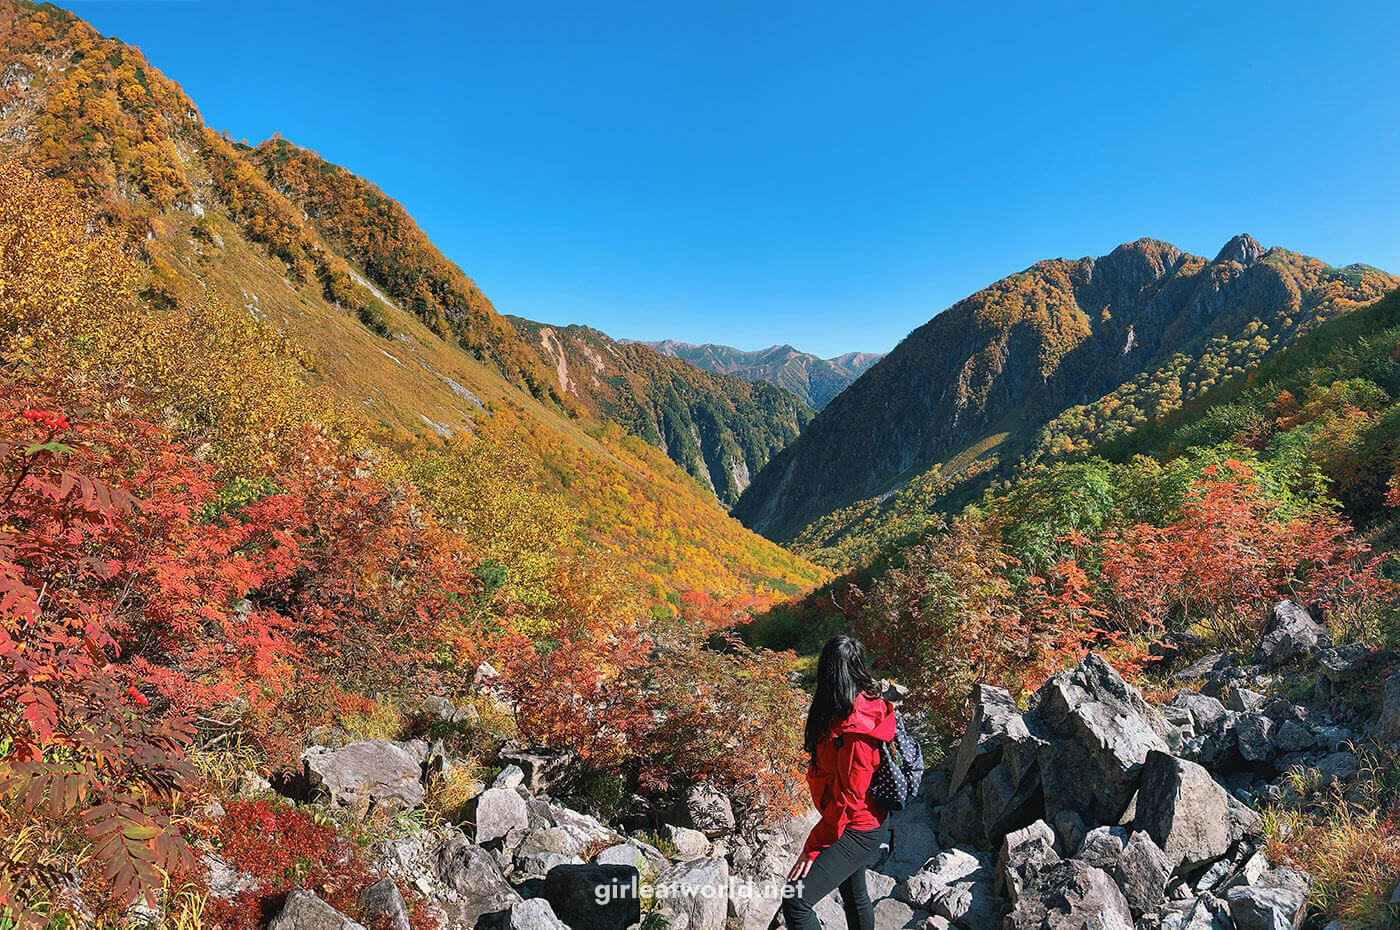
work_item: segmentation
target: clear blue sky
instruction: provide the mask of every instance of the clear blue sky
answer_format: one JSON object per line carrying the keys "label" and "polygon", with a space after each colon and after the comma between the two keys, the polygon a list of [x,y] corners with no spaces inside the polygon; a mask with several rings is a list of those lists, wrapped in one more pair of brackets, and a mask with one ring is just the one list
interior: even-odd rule
{"label": "clear blue sky", "polygon": [[1361,261],[1400,272],[1400,5],[1389,3],[949,3],[855,2],[417,3],[90,0],[70,5],[100,29],[139,46],[194,97],[209,125],[255,142],[277,132],[370,179],[403,203],[445,253],[478,282],[500,310],[550,322],[584,322],[620,337],[722,342],[750,349],[784,341],[817,353],[887,350],[912,328],[975,289],[1044,257],[1101,255],[1120,242],[1150,235],[1209,256],[1238,231],[1340,264]]}

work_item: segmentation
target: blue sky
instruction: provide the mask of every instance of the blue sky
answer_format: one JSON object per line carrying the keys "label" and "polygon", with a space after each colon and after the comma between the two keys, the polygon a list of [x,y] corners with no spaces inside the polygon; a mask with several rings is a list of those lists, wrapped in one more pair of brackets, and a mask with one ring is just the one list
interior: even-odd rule
{"label": "blue sky", "polygon": [[1391,3],[1125,4],[822,2],[452,3],[87,0],[70,6],[101,30],[134,44],[193,97],[210,125],[255,142],[277,132],[374,181],[405,205],[443,251],[479,283],[500,310],[550,322],[585,322],[618,337],[720,342],[751,349],[784,342],[825,355],[852,350],[881,351],[958,298],[1042,258],[1103,254],[1121,242],[1148,235],[1209,256],[1238,231],[1340,264],[1362,261],[1400,273],[1400,57],[1394,53],[1400,6]]}

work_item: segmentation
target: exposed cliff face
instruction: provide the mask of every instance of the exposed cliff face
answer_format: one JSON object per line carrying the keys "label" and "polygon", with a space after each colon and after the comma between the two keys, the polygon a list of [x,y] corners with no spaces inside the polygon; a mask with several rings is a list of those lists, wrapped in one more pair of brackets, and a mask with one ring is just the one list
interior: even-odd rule
{"label": "exposed cliff face", "polygon": [[713,491],[724,504],[732,504],[766,462],[797,435],[815,414],[802,400],[769,383],[706,371],[640,343],[620,343],[587,326],[549,326],[514,317],[510,319],[556,377],[558,393],[602,419],[614,421],[630,432],[666,452],[671,459]]}
{"label": "exposed cliff face", "polygon": [[722,345],[709,344],[693,345],[668,339],[656,342],[642,343],[666,355],[677,357],[707,371],[738,376],[750,381],[763,381],[776,385],[793,394],[819,411],[882,356],[875,353],[850,352],[827,360],[802,352],[789,345],[777,345],[760,351],[745,351]]}
{"label": "exposed cliff face", "polygon": [[1126,244],[1098,259],[1044,261],[971,295],[916,330],[820,413],[797,441],[772,459],[735,506],[735,516],[774,539],[791,540],[811,521],[853,502],[891,492],[931,469],[969,468],[958,456],[980,445],[1002,445],[1002,462],[1031,450],[1038,433],[1066,411],[1113,395],[1113,410],[1130,409],[1129,425],[1162,414],[1219,377],[1252,363],[1308,328],[1381,296],[1397,279],[1362,265],[1339,269],[1282,249],[1264,249],[1249,236],[1238,236],[1212,262],[1149,238]]}

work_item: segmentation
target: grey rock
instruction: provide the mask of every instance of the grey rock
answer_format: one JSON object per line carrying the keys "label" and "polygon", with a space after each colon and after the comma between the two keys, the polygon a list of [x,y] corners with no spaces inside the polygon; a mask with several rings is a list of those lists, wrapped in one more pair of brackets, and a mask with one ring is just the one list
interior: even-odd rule
{"label": "grey rock", "polygon": [[1330,752],[1337,752],[1346,750],[1357,738],[1357,734],[1344,726],[1322,726],[1316,728],[1314,732],[1318,746]]}
{"label": "grey rock", "polygon": [[1274,724],[1265,714],[1254,712],[1241,713],[1237,719],[1235,729],[1240,756],[1247,762],[1256,764],[1268,762],[1273,756],[1274,751],[1273,730]]}
{"label": "grey rock", "polygon": [[653,877],[665,871],[669,864],[663,855],[651,845],[636,839],[629,839],[600,851],[593,859],[596,864],[630,866],[638,869],[644,876],[650,873]]}
{"label": "grey rock", "polygon": [[1382,710],[1376,725],[1376,732],[1381,742],[1393,742],[1400,741],[1400,671],[1388,676],[1384,684]]}
{"label": "grey rock", "polygon": [[491,782],[491,788],[514,789],[523,785],[525,778],[523,770],[517,765],[513,763],[505,765]]}
{"label": "grey rock", "polygon": [[1167,751],[1164,737],[1169,728],[1159,712],[1151,706],[1101,658],[1091,652],[1079,665],[1050,679],[1035,695],[1027,722],[1034,734],[1046,741],[1039,747],[1038,762],[1047,813],[1052,820],[1062,810],[1078,812],[1087,824],[1117,823],[1136,789],[1140,768],[1150,751]]}
{"label": "grey rock", "polygon": [[334,804],[364,812],[371,806],[388,810],[417,807],[424,798],[421,763],[405,750],[385,740],[362,740],[349,743],[339,750],[316,746],[304,751],[302,760],[305,777],[311,788]]}
{"label": "grey rock", "polygon": [[351,920],[322,900],[313,892],[303,889],[295,889],[288,895],[281,911],[268,925],[269,930],[365,930],[364,926]]}
{"label": "grey rock", "polygon": [[453,919],[468,926],[475,926],[480,922],[503,927],[510,908],[521,900],[519,894],[511,887],[493,856],[486,850],[458,836],[444,840],[434,855],[434,868],[440,883],[454,893],[450,904],[444,904]]}
{"label": "grey rock", "polygon": [[954,883],[935,893],[928,905],[936,917],[940,917],[962,930],[980,930],[980,928],[997,926],[1007,907],[1005,900],[996,894],[991,880],[967,880]]}
{"label": "grey rock", "polygon": [[528,810],[525,801],[514,788],[492,787],[482,792],[468,803],[467,812],[475,827],[475,842],[482,845],[506,837],[514,831],[527,829],[529,825]]}
{"label": "grey rock", "polygon": [[[591,865],[560,865],[550,870],[542,882],[541,894],[551,905],[556,915],[573,930],[623,930],[640,920],[640,900],[635,892],[639,883],[638,870],[625,866]],[[598,889],[604,889],[606,893],[601,895]]]}
{"label": "grey rock", "polygon": [[525,880],[544,877],[557,866],[582,864],[583,860],[578,855],[570,855],[548,851],[534,851],[523,853],[516,853],[513,859],[514,875],[515,880]]}
{"label": "grey rock", "polygon": [[1025,885],[1032,876],[1045,866],[1061,860],[1055,849],[1056,838],[1052,829],[1043,821],[1036,821],[1031,825],[1007,835],[1002,844],[999,855],[996,876],[996,890],[1005,894],[1012,904],[1016,904]]}
{"label": "grey rock", "polygon": [[1285,600],[1275,603],[1255,652],[1255,661],[1261,664],[1276,666],[1302,655],[1308,654],[1317,648],[1322,629],[1313,619],[1305,607],[1292,601]]}
{"label": "grey rock", "polygon": [[728,890],[729,874],[727,862],[721,858],[702,858],[679,863],[660,876],[656,884],[658,907],[669,918],[671,930],[723,930],[728,913]]}
{"label": "grey rock", "polygon": [[1331,785],[1341,782],[1348,782],[1358,774],[1360,769],[1359,759],[1354,753],[1347,751],[1340,751],[1329,754],[1318,761],[1314,768],[1318,782],[1323,785]]}
{"label": "grey rock", "polygon": [[954,793],[941,810],[938,832],[943,840],[949,845],[963,845],[978,848],[985,848],[987,841],[980,810],[975,799],[974,786],[969,785]]}
{"label": "grey rock", "polygon": [[544,898],[530,898],[511,906],[509,918],[509,930],[567,930],[567,926],[558,918],[549,902]]}
{"label": "grey rock", "polygon": [[701,858],[708,855],[711,845],[709,840],[704,834],[697,830],[672,824],[663,825],[662,835],[673,844],[677,851],[677,858],[683,860]]}
{"label": "grey rock", "polygon": [[1307,891],[1293,888],[1282,888],[1239,886],[1228,889],[1226,898],[1231,916],[1237,930],[1292,930],[1300,923],[1306,909]]}
{"label": "grey rock", "polygon": [[1128,838],[1128,831],[1120,826],[1102,826],[1089,831],[1081,847],[1074,857],[1088,864],[1102,869],[1109,874],[1114,874],[1123,855]]}
{"label": "grey rock", "polygon": [[689,787],[684,798],[684,808],[687,825],[713,839],[733,831],[735,827],[735,817],[730,799],[708,781],[699,781]]}
{"label": "grey rock", "polygon": [[1351,643],[1340,647],[1325,649],[1318,655],[1318,662],[1326,678],[1335,683],[1344,683],[1355,679],[1364,667],[1370,655],[1370,651],[1363,643]]}
{"label": "grey rock", "polygon": [[1139,915],[1156,909],[1164,900],[1166,886],[1171,873],[1171,867],[1166,855],[1146,832],[1140,831],[1132,834],[1120,858],[1114,874],[1133,913]]}
{"label": "grey rock", "polygon": [[1019,715],[1019,710],[1008,692],[1004,689],[984,684],[979,684],[974,687],[971,718],[956,752],[948,793],[954,793],[970,782],[980,780],[1001,760],[1002,742],[1007,720]]}
{"label": "grey rock", "polygon": [[1082,819],[1075,811],[1058,811],[1054,819],[1054,828],[1062,850],[1071,857],[1077,854],[1084,841],[1088,831]]}
{"label": "grey rock", "polygon": [[[1210,894],[1204,894],[1195,899],[1190,908],[1181,915],[1181,921],[1172,925],[1184,930],[1233,930],[1233,924],[1229,914],[1228,906],[1224,902]],[[1167,930],[1169,924],[1164,920],[1162,927]]]}
{"label": "grey rock", "polygon": [[1032,874],[1012,910],[1003,923],[1005,930],[1132,930],[1133,920],[1127,901],[1112,878],[1101,870],[1072,859],[1050,864]]}
{"label": "grey rock", "polygon": [[1233,663],[1231,657],[1224,654],[1210,654],[1199,659],[1173,673],[1172,678],[1179,682],[1190,682],[1206,678],[1224,669],[1231,667]]}
{"label": "grey rock", "polygon": [[1251,713],[1260,710],[1267,700],[1266,696],[1256,691],[1241,687],[1232,687],[1227,693],[1225,704],[1228,709],[1241,713]]}
{"label": "grey rock", "polygon": [[566,788],[573,782],[578,770],[578,755],[571,750],[542,747],[508,747],[498,752],[498,759],[503,765],[513,764],[520,768],[524,776],[523,785],[529,793],[534,794]]}
{"label": "grey rock", "polygon": [[256,891],[260,884],[254,876],[239,871],[217,854],[212,852],[204,854],[201,858],[208,874],[206,885],[211,897],[231,899],[244,892]]}
{"label": "grey rock", "polygon": [[937,827],[932,806],[928,800],[920,798],[903,810],[891,812],[884,823],[888,829],[889,852],[879,867],[879,871],[899,881],[906,878],[918,871],[941,850],[937,840]]}
{"label": "grey rock", "polygon": [[1037,771],[1033,766],[1028,775],[1019,780],[1012,774],[1012,767],[1006,759],[993,767],[977,786],[981,795],[983,828],[988,837],[1002,836],[1025,826],[1038,818],[1044,807],[1043,793]]}
{"label": "grey rock", "polygon": [[382,924],[386,923],[395,930],[412,930],[408,910],[402,895],[392,878],[385,877],[365,887],[360,894],[367,917],[373,918]]}
{"label": "grey rock", "polygon": [[1317,744],[1316,736],[1308,726],[1295,720],[1289,719],[1281,723],[1274,736],[1274,743],[1280,752],[1296,752],[1311,749]]}
{"label": "grey rock", "polygon": [[905,904],[889,897],[873,901],[874,930],[916,930],[926,917],[921,912],[917,912]]}
{"label": "grey rock", "polygon": [[974,882],[990,880],[993,874],[985,860],[963,849],[954,848],[940,853],[934,857],[920,870],[895,886],[893,894],[897,899],[918,907],[932,910],[931,903],[934,897],[943,890],[961,883],[970,884]]}
{"label": "grey rock", "polygon": [[1231,796],[1199,765],[1154,750],[1148,757],[1142,771],[1142,785],[1137,805],[1137,823],[1165,853],[1175,874],[1180,874],[1223,857],[1236,841],[1259,830],[1259,816]]}

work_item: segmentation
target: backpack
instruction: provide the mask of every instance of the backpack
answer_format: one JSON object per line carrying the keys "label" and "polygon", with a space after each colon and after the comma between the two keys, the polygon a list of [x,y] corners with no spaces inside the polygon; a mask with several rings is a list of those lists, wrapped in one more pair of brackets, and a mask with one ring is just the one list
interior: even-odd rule
{"label": "backpack", "polygon": [[894,737],[880,746],[880,761],[872,777],[868,797],[887,811],[901,810],[918,794],[925,767],[921,745],[906,728],[903,717],[897,709],[892,709],[896,719],[896,731]]}

